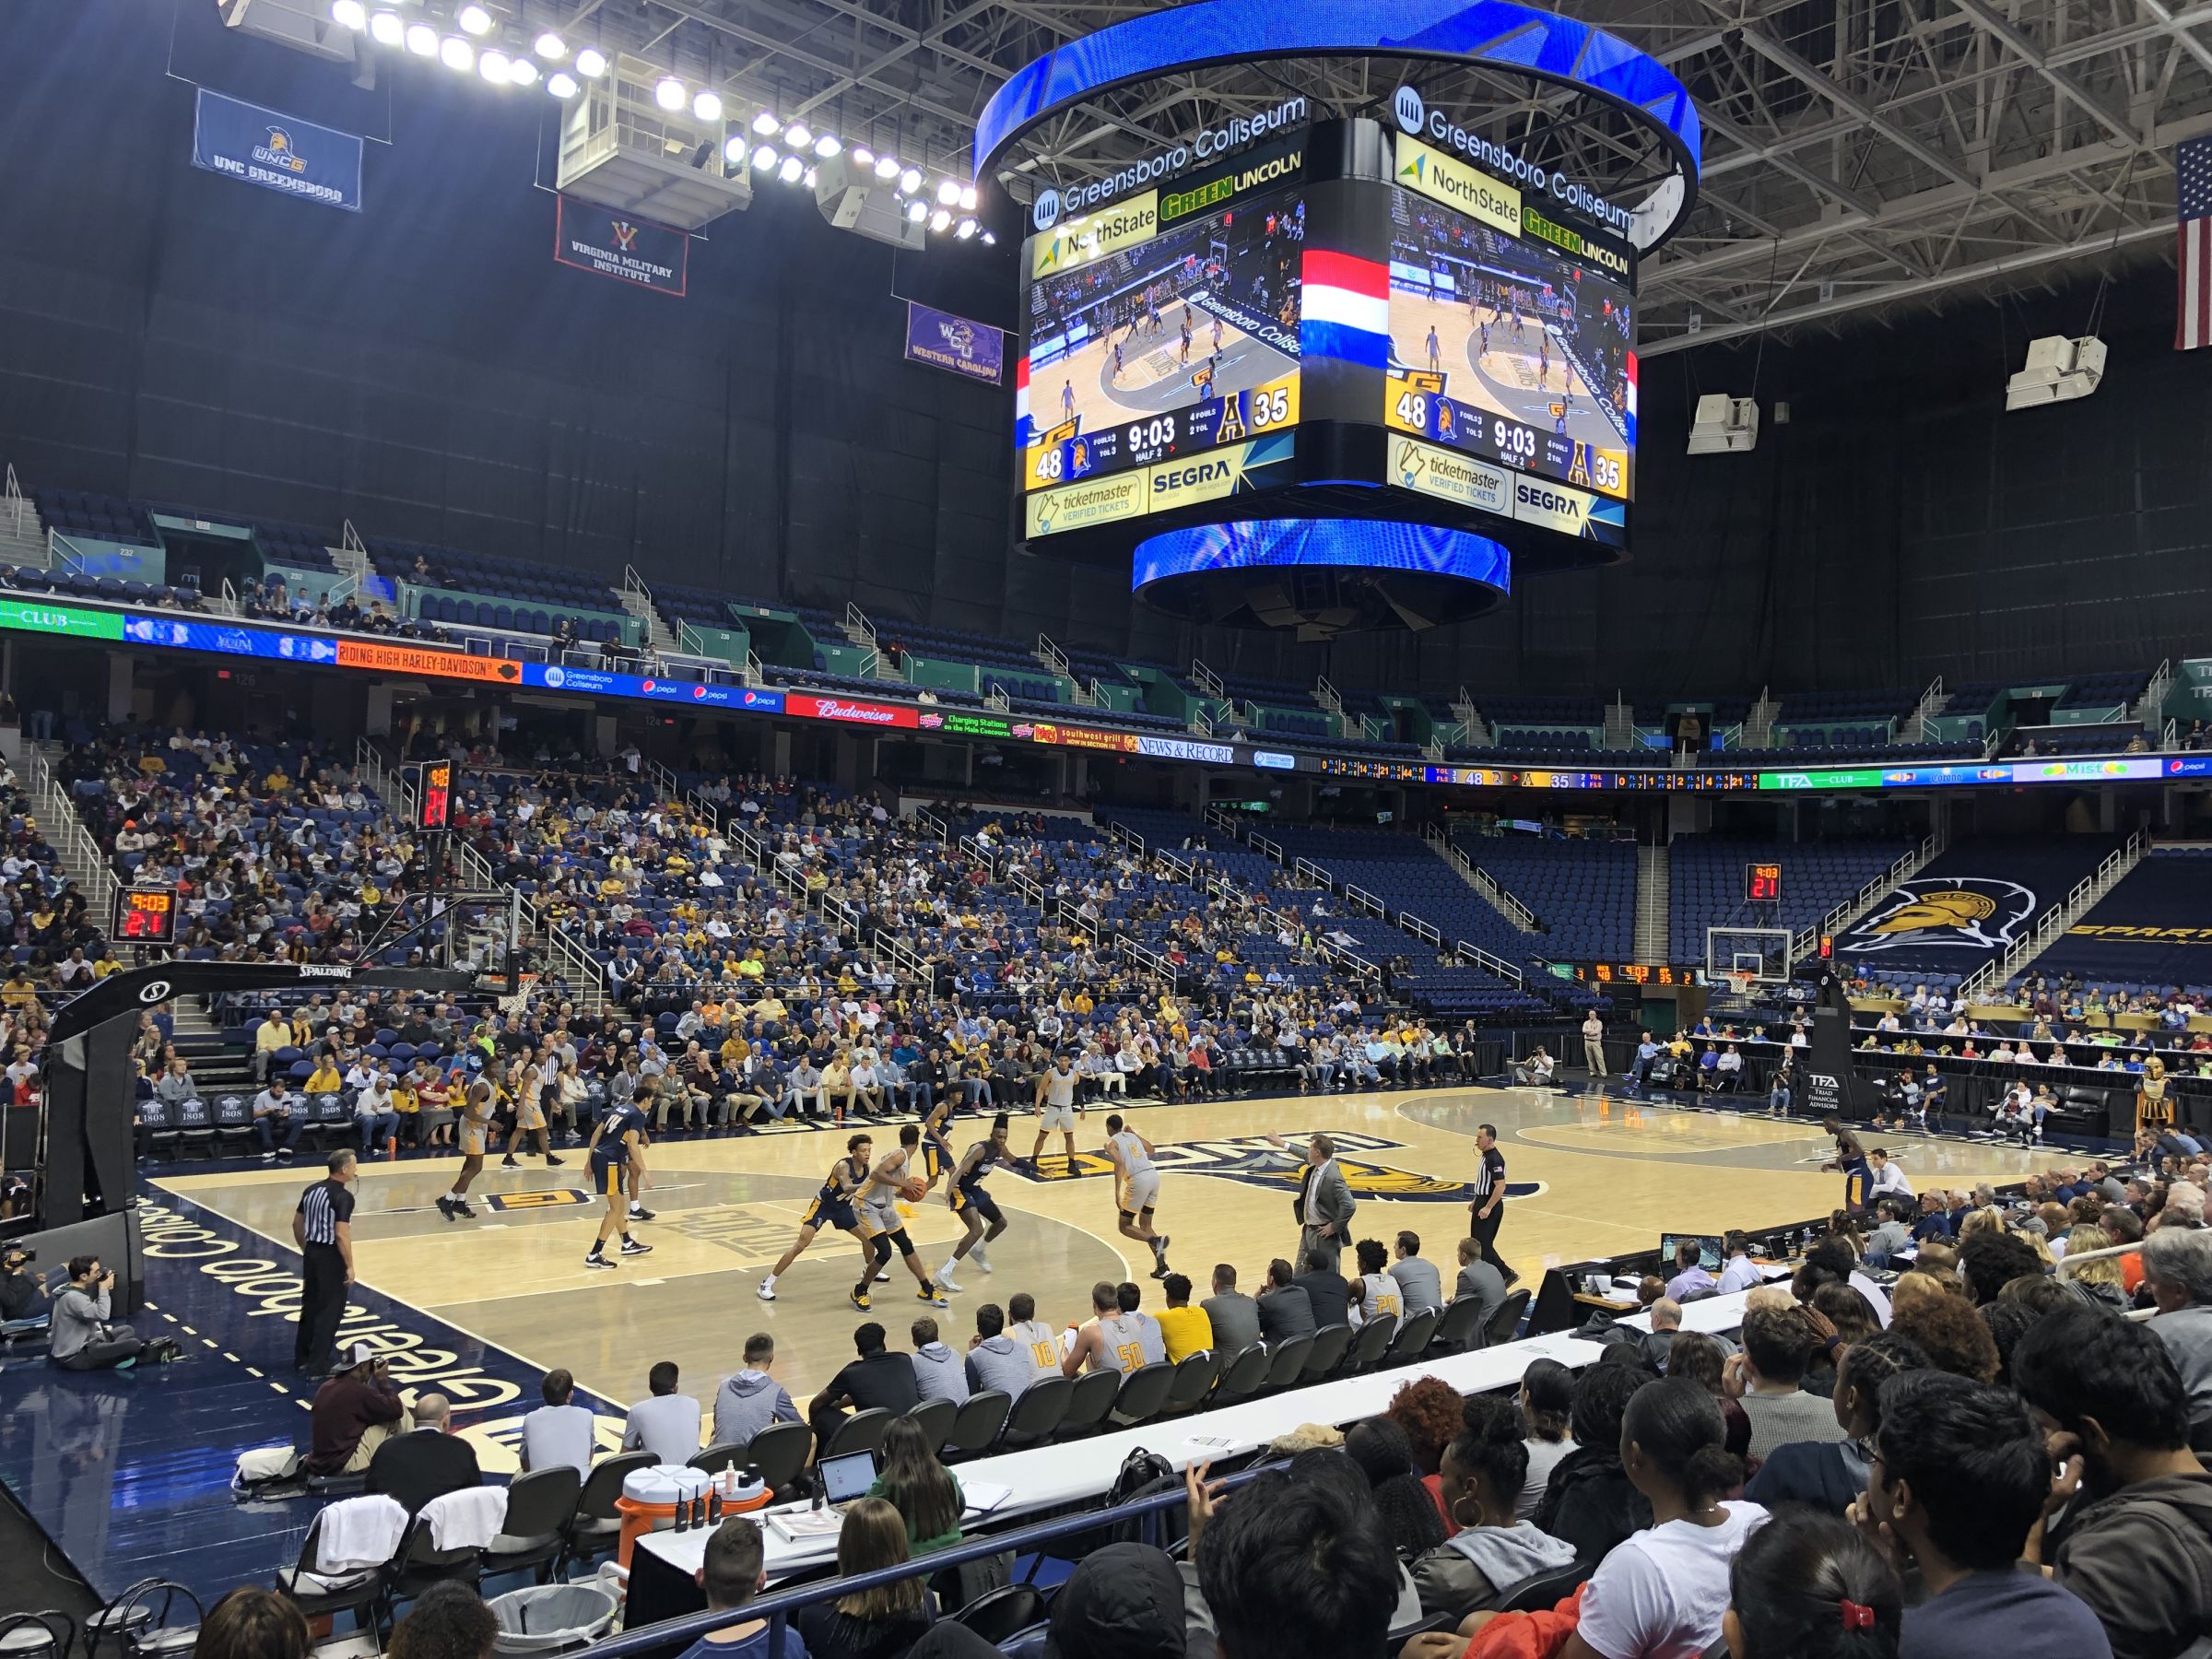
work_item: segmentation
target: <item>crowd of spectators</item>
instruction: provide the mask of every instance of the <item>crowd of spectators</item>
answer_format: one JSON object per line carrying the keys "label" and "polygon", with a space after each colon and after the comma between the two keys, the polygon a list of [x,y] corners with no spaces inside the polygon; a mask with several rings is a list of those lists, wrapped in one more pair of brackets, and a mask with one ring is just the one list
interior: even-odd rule
{"label": "crowd of spectators", "polygon": [[[1399,1654],[1401,1659],[1661,1659],[1725,1651],[1740,1658],[1940,1659],[1974,1652],[2176,1659],[2212,1633],[2212,1233],[2203,1222],[2212,1158],[2165,1158],[2056,1168],[2003,1196],[1988,1187],[1919,1194],[1894,1163],[1879,1227],[1842,1211],[1786,1280],[1755,1285],[1726,1335],[1681,1329],[1681,1307],[1757,1275],[1653,1281],[1651,1331],[1599,1332],[1603,1358],[1581,1371],[1536,1359],[1514,1391],[1463,1396],[1435,1375],[1409,1372],[1381,1417],[1339,1429],[1311,1424],[1256,1455],[1260,1472],[1224,1483],[1202,1462],[1185,1476],[1189,1545],[1178,1557],[1126,1541],[1093,1550],[1049,1603],[1049,1651],[1064,1654]],[[875,1487],[847,1512],[836,1572],[845,1579],[939,1553],[963,1541],[960,1479],[911,1414],[920,1406],[1133,1362],[1131,1350],[1043,1319],[1025,1293],[978,1308],[962,1354],[926,1314],[897,1348],[874,1322],[855,1331],[855,1359],[805,1404],[777,1381],[774,1339],[759,1334],[702,1409],[664,1361],[620,1437],[669,1461],[794,1422],[832,1433],[848,1409],[891,1409]],[[1255,1299],[1224,1263],[1202,1302],[1181,1275],[1166,1279],[1157,1307],[1136,1284],[1099,1286],[1091,1314],[1168,1362],[1285,1329],[1269,1300],[1298,1296],[1308,1327],[1409,1310],[1441,1288],[1417,1236],[1361,1244],[1357,1277],[1270,1267]],[[997,1651],[956,1622],[963,1583],[930,1572],[889,1591],[831,1595],[791,1622],[784,1653],[888,1658]],[[735,1616],[693,1653],[765,1653],[766,1621],[741,1617],[766,1584],[758,1524],[735,1516],[708,1539],[703,1580],[711,1611]],[[373,1376],[335,1378],[316,1402],[317,1432],[347,1400],[382,1461],[444,1469],[431,1483],[476,1481],[473,1461],[406,1452],[426,1408],[363,1414],[357,1395],[390,1388]],[[559,1371],[522,1429],[526,1467],[591,1464],[591,1420]],[[359,1449],[318,1443],[317,1456],[343,1467]],[[2116,1241],[2140,1252],[2076,1262]]]}

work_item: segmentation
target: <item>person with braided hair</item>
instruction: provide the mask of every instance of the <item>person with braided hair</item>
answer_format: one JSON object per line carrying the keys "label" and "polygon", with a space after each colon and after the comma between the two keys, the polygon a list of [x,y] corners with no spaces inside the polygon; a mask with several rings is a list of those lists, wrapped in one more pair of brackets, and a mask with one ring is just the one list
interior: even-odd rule
{"label": "person with braided hair", "polygon": [[1448,1613],[1458,1618],[1493,1605],[1508,1591],[1528,1578],[1564,1568],[1576,1559],[1573,1546],[1543,1532],[1515,1512],[1529,1460],[1521,1410],[1510,1396],[1477,1394],[1465,1402],[1462,1430],[1444,1450],[1439,1492],[1455,1534],[1412,1562],[1411,1571],[1425,1616]]}
{"label": "person with braided hair", "polygon": [[1801,1510],[1776,1515],[1751,1535],[1732,1565],[1729,1606],[1722,1625],[1731,1659],[1897,1659],[1902,1623],[1902,1592],[1899,1575],[1873,1547],[1842,1520]]}
{"label": "person with braided hair", "polygon": [[1605,1557],[1583,1591],[1578,1628],[1559,1651],[1558,1659],[1668,1659],[1703,1653],[1721,1639],[1734,1559],[1769,1513],[1757,1502],[1722,1500],[1742,1480],[1743,1462],[1725,1450],[1725,1428],[1718,1404],[1705,1389],[1688,1379],[1669,1378],[1649,1383],[1629,1397],[1619,1438],[1622,1463],[1630,1480],[1651,1504],[1654,1524],[1630,1536]]}
{"label": "person with braided hair", "polygon": [[1746,1497],[1771,1509],[1783,1502],[1800,1502],[1841,1517],[1867,1485],[1874,1437],[1881,1424],[1880,1395],[1883,1385],[1898,1374],[1932,1369],[1930,1358],[1910,1336],[1891,1331],[1876,1333],[1846,1347],[1838,1364],[1832,1413],[1846,1438],[1831,1441],[1797,1441],[1776,1447],[1744,1489]]}

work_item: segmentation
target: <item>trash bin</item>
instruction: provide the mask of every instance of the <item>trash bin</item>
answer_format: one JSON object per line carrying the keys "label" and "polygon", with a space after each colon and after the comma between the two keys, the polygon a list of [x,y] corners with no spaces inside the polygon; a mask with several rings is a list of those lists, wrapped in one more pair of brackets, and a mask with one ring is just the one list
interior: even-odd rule
{"label": "trash bin", "polygon": [[527,1587],[500,1595],[488,1603],[500,1626],[492,1652],[498,1655],[549,1655],[581,1648],[606,1634],[615,1620],[619,1606],[617,1591],[597,1580],[583,1583]]}

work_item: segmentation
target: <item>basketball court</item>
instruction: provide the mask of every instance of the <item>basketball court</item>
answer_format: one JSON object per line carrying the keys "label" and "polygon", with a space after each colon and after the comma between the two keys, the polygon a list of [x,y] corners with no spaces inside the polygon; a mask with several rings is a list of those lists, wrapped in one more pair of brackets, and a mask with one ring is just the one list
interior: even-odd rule
{"label": "basketball court", "polygon": [[[517,1379],[559,1365],[602,1400],[618,1405],[643,1395],[650,1364],[674,1359],[687,1390],[708,1401],[754,1330],[778,1337],[777,1375],[801,1404],[852,1357],[854,1325],[872,1317],[904,1348],[913,1317],[934,1312],[946,1341],[965,1347],[977,1305],[1027,1289],[1054,1324],[1085,1317],[1095,1281],[1136,1278],[1158,1305],[1145,1247],[1117,1235],[1100,1107],[1079,1121],[1077,1171],[1066,1174],[1056,1135],[1040,1181],[1002,1168],[988,1185],[1012,1226],[990,1252],[993,1274],[965,1264],[948,1312],[927,1309],[896,1260],[865,1316],[847,1302],[860,1257],[850,1237],[826,1232],[781,1281],[772,1304],[753,1294],[843,1145],[844,1132],[806,1130],[654,1146],[648,1201],[660,1218],[636,1230],[654,1251],[601,1274],[582,1265],[598,1218],[578,1154],[559,1169],[488,1170],[474,1191],[478,1221],[445,1222],[432,1202],[451,1182],[451,1161],[417,1159],[362,1168],[354,1232],[363,1319],[418,1324]],[[1500,1251],[1531,1283],[1547,1265],[1651,1248],[1664,1232],[1770,1227],[1826,1213],[1840,1198],[1840,1178],[1818,1170],[1832,1146],[1813,1124],[1523,1088],[1453,1088],[1130,1109],[1131,1125],[1155,1143],[1162,1178],[1157,1225],[1172,1237],[1170,1262],[1203,1289],[1217,1261],[1234,1264],[1247,1289],[1298,1241],[1291,1210],[1306,1135],[1330,1132],[1359,1201],[1356,1239],[1415,1230],[1449,1283],[1465,1221],[1478,1124],[1498,1124],[1511,1182]],[[288,1261],[289,1215],[312,1167],[220,1172],[171,1170],[151,1181],[158,1205],[176,1200],[272,1245]],[[1898,1142],[1901,1164],[1916,1187],[2015,1179],[2055,1156],[1916,1137]],[[282,1372],[293,1334],[279,1298],[275,1313],[206,1331],[226,1359]],[[243,1273],[247,1263],[166,1245],[159,1224],[149,1253],[149,1297],[182,1307],[178,1275]],[[535,1394],[501,1387],[499,1406],[463,1418],[488,1467],[512,1467],[514,1428]],[[960,1234],[938,1191],[918,1207],[908,1230],[933,1271]],[[1035,1118],[1016,1115],[1009,1145],[1025,1157],[1036,1138]],[[952,1127],[956,1149],[983,1136],[987,1121],[964,1117]],[[196,1296],[203,1320],[228,1321],[245,1310],[253,1287],[229,1313]],[[896,1126],[872,1125],[878,1154],[896,1143]]]}
{"label": "basketball court", "polygon": [[1432,364],[1427,338],[1432,329],[1437,338],[1436,369],[1444,375],[1443,393],[1455,400],[1512,418],[1541,431],[1559,430],[1555,406],[1566,403],[1564,436],[1594,448],[1620,449],[1625,441],[1617,414],[1599,403],[1564,349],[1558,331],[1549,327],[1537,311],[1524,307],[1516,334],[1512,312],[1430,298],[1394,286],[1390,304],[1394,359],[1410,369],[1428,371]]}
{"label": "basketball court", "polygon": [[[1083,433],[1261,386],[1296,371],[1298,359],[1238,326],[1227,306],[1209,306],[1202,285],[1189,296],[1161,301],[1157,328],[1146,314],[1098,335],[1045,371],[1041,387],[1032,389],[1040,421],[1064,422],[1071,407]],[[1213,383],[1209,391],[1194,381],[1206,368],[1212,358]],[[1187,315],[1192,331],[1187,359],[1182,348],[1182,327]]]}

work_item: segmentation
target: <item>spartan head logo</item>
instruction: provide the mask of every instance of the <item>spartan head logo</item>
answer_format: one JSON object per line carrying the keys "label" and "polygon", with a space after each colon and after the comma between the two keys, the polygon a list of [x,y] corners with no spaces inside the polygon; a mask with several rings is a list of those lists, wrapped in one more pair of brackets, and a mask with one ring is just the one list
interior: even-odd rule
{"label": "spartan head logo", "polygon": [[2036,893],[2018,883],[1993,877],[1930,877],[1903,883],[1851,929],[1836,946],[1838,956],[1848,957],[1928,947],[1980,951],[2005,949],[2016,940],[2037,910]]}

